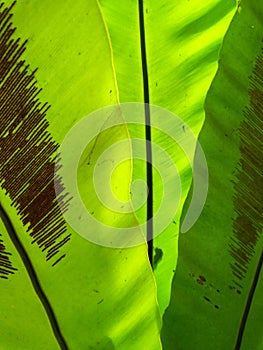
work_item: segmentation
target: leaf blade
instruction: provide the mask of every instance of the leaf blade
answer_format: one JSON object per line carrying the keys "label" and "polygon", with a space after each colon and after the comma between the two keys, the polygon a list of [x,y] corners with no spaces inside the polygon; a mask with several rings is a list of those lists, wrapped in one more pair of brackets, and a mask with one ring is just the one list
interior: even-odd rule
{"label": "leaf blade", "polygon": [[[253,69],[262,46],[262,22],[258,15],[262,10],[262,6],[255,2],[243,1],[241,7],[237,11],[225,38],[220,55],[219,69],[210,89],[206,102],[207,119],[200,137],[210,168],[210,184],[207,202],[200,219],[188,234],[181,237],[180,245],[181,253],[176,274],[173,283],[172,301],[165,316],[162,336],[164,347],[168,349],[176,343],[178,347],[196,349],[202,344],[202,348],[207,349],[213,344],[214,349],[229,348],[240,348],[238,337],[246,305],[249,304],[249,295],[253,289],[253,281],[262,251],[262,233],[257,227],[257,235],[260,237],[256,243],[254,229],[247,229],[243,238],[248,240],[244,247],[253,251],[248,264],[246,255],[241,249],[238,262],[233,255],[233,244],[237,245],[235,222],[240,214],[253,225],[248,205],[243,206],[240,198],[238,208],[236,200],[238,193],[235,184],[242,178],[240,189],[248,188],[247,177],[249,166],[242,148],[248,140],[252,142],[250,149],[246,149],[248,157],[259,174],[262,170],[253,155],[253,148],[256,144],[252,137],[243,138],[253,124],[256,135],[257,118],[261,115],[261,107],[256,111],[257,117],[247,113],[246,108],[253,109],[253,105],[256,101],[252,95],[254,74]],[[175,322],[177,326],[177,333],[173,337],[170,322]],[[262,347],[259,337],[255,342],[257,347]],[[250,197],[252,192],[249,190],[246,194]],[[256,210],[260,213],[260,205]],[[241,276],[238,270],[243,271]],[[246,49],[242,55],[244,46]]]}
{"label": "leaf blade", "polygon": [[[155,288],[151,271],[147,262],[146,246],[127,249],[112,249],[98,246],[83,239],[67,225],[67,232],[72,232],[72,238],[68,246],[61,249],[68,257],[52,268],[43,261],[39,251],[32,246],[30,238],[9,198],[1,190],[1,202],[10,215],[15,229],[21,237],[22,242],[32,260],[43,289],[47,294],[69,348],[84,349],[88,346],[98,348],[117,348],[133,349],[135,345],[140,347],[147,342],[152,349],[160,349],[159,334],[160,322],[155,299]],[[21,37],[29,37],[27,49],[23,56],[29,64],[40,68],[36,74],[39,86],[43,87],[41,99],[49,101],[52,107],[47,115],[50,133],[57,142],[61,143],[69,129],[78,121],[87,114],[102,106],[118,102],[110,49],[103,21],[96,0],[85,3],[78,1],[73,4],[69,1],[53,2],[44,3],[21,1],[14,7],[14,23],[17,27],[17,34]],[[118,140],[120,136],[118,130],[110,136]],[[11,336],[17,333],[14,325],[10,329]],[[120,137],[128,136],[124,126]],[[90,12],[92,20],[87,21],[86,11]],[[128,194],[126,182],[121,189]],[[97,157],[102,149],[98,148],[95,153]],[[130,164],[125,169],[124,173],[129,172]],[[134,314],[137,305],[141,306]],[[90,41],[86,42],[86,37],[90,37]],[[84,53],[78,50],[84,47]],[[81,59],[79,53],[84,54]]]}
{"label": "leaf blade", "polygon": [[[120,91],[120,101],[145,102],[165,108],[176,114],[193,130],[197,137],[204,121],[203,103],[217,66],[217,53],[223,36],[232,17],[235,3],[234,1],[223,2],[219,1],[210,1],[205,3],[201,1],[180,1],[175,4],[170,1],[144,1],[143,6],[139,6],[142,2],[128,1],[114,1],[100,0],[109,30],[112,42],[114,59],[118,84]],[[177,248],[181,211],[191,183],[191,171],[189,162],[184,154],[175,142],[171,146],[171,139],[157,130],[160,125],[152,125],[151,133],[152,143],[159,145],[171,156],[181,177],[182,189],[180,204],[175,218],[169,225],[166,230],[154,239],[154,252],[162,251],[162,257],[155,269],[155,276],[157,283],[158,300],[162,314],[169,303],[171,283],[175,268],[178,252]],[[153,169],[153,206],[154,218],[159,207],[162,203],[162,180]],[[147,183],[147,176],[145,166],[135,160],[133,166],[133,180],[142,179]],[[144,16],[146,62],[144,62],[144,53],[140,54],[141,48],[144,44],[140,37],[140,25]],[[138,138],[145,139],[145,133],[143,128],[129,128],[131,138]],[[145,222],[148,208],[146,204],[136,212],[140,223]],[[148,78],[143,81],[142,74],[146,67],[148,71]],[[144,90],[149,90],[149,99],[144,97]],[[146,160],[145,150],[141,150],[142,158]],[[171,128],[177,123],[171,121]],[[155,157],[153,153],[153,166],[155,161]],[[171,200],[170,207],[175,204]],[[155,223],[153,230],[155,234]]]}

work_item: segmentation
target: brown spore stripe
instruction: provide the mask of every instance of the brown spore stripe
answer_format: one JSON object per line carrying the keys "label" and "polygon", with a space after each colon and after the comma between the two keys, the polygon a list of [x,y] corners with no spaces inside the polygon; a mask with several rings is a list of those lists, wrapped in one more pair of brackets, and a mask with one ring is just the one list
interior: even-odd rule
{"label": "brown spore stripe", "polygon": [[[41,250],[45,252],[46,260],[50,260],[53,267],[66,256],[60,250],[70,239],[70,234],[66,234],[67,230],[66,223],[61,212],[66,210],[70,200],[59,177],[54,178],[56,155],[59,145],[53,140],[51,135],[48,131],[48,123],[46,116],[50,107],[47,103],[41,103],[38,96],[41,91],[37,86],[35,71],[32,72],[22,59],[22,55],[26,49],[26,41],[22,44],[20,39],[14,38],[15,29],[11,21],[12,17],[11,11],[15,3],[7,9],[2,2],[0,8],[0,152],[0,186],[9,196],[28,233],[32,238],[32,244],[37,244]],[[56,196],[54,183],[58,191]]]}
{"label": "brown spore stripe", "polygon": [[0,233],[0,278],[4,279],[8,279],[8,277],[10,274],[14,274],[14,273],[17,269],[18,268],[13,267],[10,258],[12,254],[6,250],[6,248],[2,239],[1,240],[2,235]]}
{"label": "brown spore stripe", "polygon": [[250,102],[249,106],[245,108],[244,113],[245,118],[240,127],[240,146],[241,158],[238,165],[238,169],[236,178],[234,182],[234,205],[236,216],[233,222],[234,232],[230,246],[230,253],[234,260],[231,266],[235,281],[239,286],[246,275],[250,261],[255,254],[255,249],[262,233],[263,223],[263,188],[262,184],[263,170],[263,49],[262,52],[256,60],[252,76],[250,78],[250,89],[249,87]]}
{"label": "brown spore stripe", "polygon": [[240,127],[240,147],[241,157],[239,165],[239,170],[234,184],[235,194],[234,201],[236,216],[233,224],[234,232],[233,242],[230,246],[230,252],[236,261],[231,266],[235,278],[233,281],[240,289],[236,292],[241,295],[242,282],[247,272],[249,263],[255,255],[257,249],[259,256],[250,288],[239,327],[235,346],[235,350],[241,349],[243,336],[254,296],[258,283],[263,263],[263,246],[256,247],[261,238],[263,223],[263,189],[262,185],[263,165],[263,66],[263,47],[262,52],[256,60],[252,75],[250,78],[250,86],[249,90],[250,104],[244,111],[245,118]]}

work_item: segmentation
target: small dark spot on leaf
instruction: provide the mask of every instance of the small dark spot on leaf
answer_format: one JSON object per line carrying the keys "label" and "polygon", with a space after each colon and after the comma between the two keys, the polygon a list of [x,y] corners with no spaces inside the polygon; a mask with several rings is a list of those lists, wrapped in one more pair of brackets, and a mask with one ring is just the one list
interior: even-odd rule
{"label": "small dark spot on leaf", "polygon": [[203,285],[203,281],[199,279],[197,279],[197,283],[201,285]]}
{"label": "small dark spot on leaf", "polygon": [[206,280],[206,278],[204,276],[200,275],[199,277],[204,283]]}
{"label": "small dark spot on leaf", "polygon": [[95,289],[92,290],[96,293],[99,293],[99,291]]}
{"label": "small dark spot on leaf", "polygon": [[219,293],[220,293],[220,290],[219,289],[215,290]]}
{"label": "small dark spot on leaf", "polygon": [[218,305],[214,305],[215,308],[218,309],[219,309],[219,306]]}
{"label": "small dark spot on leaf", "polygon": [[162,249],[159,248],[155,248],[154,258],[153,261],[153,265],[154,269],[156,268],[158,264],[162,259],[163,253]]}
{"label": "small dark spot on leaf", "polygon": [[241,291],[240,290],[236,290],[237,295],[238,294],[241,294]]}
{"label": "small dark spot on leaf", "polygon": [[105,299],[101,299],[98,303],[97,301],[97,304],[101,304],[104,300]]}
{"label": "small dark spot on leaf", "polygon": [[210,302],[210,299],[208,297],[204,296],[204,299],[209,302]]}

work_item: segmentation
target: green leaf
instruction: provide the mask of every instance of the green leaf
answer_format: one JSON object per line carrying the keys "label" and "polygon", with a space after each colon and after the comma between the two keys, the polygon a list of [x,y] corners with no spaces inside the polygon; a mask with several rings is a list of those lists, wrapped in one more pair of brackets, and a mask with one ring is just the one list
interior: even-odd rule
{"label": "green leaf", "polygon": [[[186,142],[188,136],[185,132],[185,123],[189,126],[197,137],[204,121],[203,103],[217,67],[218,50],[233,13],[235,1],[203,1],[199,0],[191,1],[184,0],[175,2],[167,0],[155,1],[100,0],[112,42],[114,62],[120,94],[120,102],[132,101],[145,102],[165,108],[174,113],[181,119],[181,124],[170,116],[168,124],[170,129],[168,136],[159,130],[162,122],[152,125],[151,135],[152,143],[161,147],[173,160],[177,167],[181,182],[181,197],[175,218],[169,222],[167,228],[158,236],[154,240],[154,264],[159,304],[162,314],[169,303],[171,283],[176,263],[178,251],[177,246],[180,218],[183,205],[191,184],[191,171],[189,161],[178,144],[179,140],[173,140],[170,136],[175,133]],[[168,178],[161,178],[157,170],[153,169],[153,217],[154,235],[158,224],[154,221],[158,209],[163,203],[163,188],[166,183],[171,189],[177,180]],[[141,162],[134,160],[133,169],[133,180],[146,179],[146,166]],[[145,138],[145,129],[129,127],[131,138]],[[136,212],[140,223],[145,222],[147,215],[147,203]],[[190,151],[188,155],[191,159],[195,146],[194,141],[189,147]],[[153,167],[158,164],[158,157],[153,151]],[[145,35],[145,44],[146,58],[143,51],[142,30]],[[176,199],[170,198],[169,207],[175,207]],[[142,150],[142,158],[147,159]],[[170,194],[164,193],[166,197]],[[152,182],[148,180],[148,185]],[[152,204],[148,202],[148,207]]]}
{"label": "green leaf", "polygon": [[[55,183],[60,194],[56,196],[54,181],[56,151],[70,129],[80,120],[94,110],[110,104],[118,103],[118,94],[112,62],[112,54],[104,21],[96,1],[54,1],[48,0],[44,2],[20,0],[8,11],[11,2],[7,1],[1,5],[1,57],[1,82],[0,86],[1,112],[0,144],[1,150],[0,171],[1,235],[1,257],[4,252],[12,253],[8,257],[12,266],[18,270],[8,275],[8,279],[1,279],[1,296],[2,304],[0,319],[2,332],[0,345],[4,349],[130,349],[139,348],[160,349],[159,333],[160,321],[156,300],[156,292],[152,272],[148,262],[146,245],[124,249],[113,249],[94,244],[83,238],[68,225],[60,209],[62,205],[64,212],[71,204],[70,195],[66,195],[62,180],[55,177]],[[83,156],[91,155],[95,160],[109,143],[127,138],[127,129],[123,126],[104,133],[97,140],[97,147],[92,142],[85,151]],[[84,200],[93,195],[88,184],[81,183]],[[119,183],[119,191],[129,196],[129,181]],[[132,165],[128,162],[122,168],[122,175],[129,178]],[[79,169],[79,182],[87,169],[80,162]],[[132,213],[126,221],[137,224]],[[105,208],[96,204],[96,210],[101,214]],[[127,143],[122,151],[130,153],[130,147]],[[104,120],[97,119],[97,127],[102,127]],[[96,227],[87,227],[87,232],[96,232]],[[112,181],[114,186],[117,180],[117,175]],[[125,218],[119,215],[117,221]],[[0,259],[0,269],[4,265]]]}
{"label": "green leaf", "polygon": [[263,243],[262,228],[263,196],[261,183],[262,179],[262,162],[263,72],[262,34],[263,30],[263,2],[243,0],[239,6],[224,40],[220,55],[219,68],[208,94],[205,107],[206,111],[206,122],[200,136],[200,142],[206,155],[209,168],[209,189],[207,201],[203,212],[196,224],[188,233],[180,237],[178,266],[173,283],[171,303],[165,315],[162,336],[164,349],[176,348],[181,349],[262,349],[263,344],[262,331],[262,285],[263,281],[262,268],[262,251]]}
{"label": "green leaf", "polygon": [[[1,238],[5,243],[5,251],[9,254],[12,250],[12,255],[8,255],[9,262],[12,263],[14,275],[8,275],[8,279],[0,280],[1,286],[1,322],[2,326],[1,339],[1,346],[3,349],[14,348],[18,346],[22,349],[34,349],[37,343],[39,349],[59,349],[46,315],[32,288],[31,281],[21,260],[11,241],[7,232],[5,224],[0,219],[0,226]],[[3,275],[2,268],[6,269],[6,261],[4,266],[1,263],[1,278]],[[3,258],[0,262],[3,263]],[[41,335],[39,331],[41,328]],[[2,248],[1,255],[2,257]]]}

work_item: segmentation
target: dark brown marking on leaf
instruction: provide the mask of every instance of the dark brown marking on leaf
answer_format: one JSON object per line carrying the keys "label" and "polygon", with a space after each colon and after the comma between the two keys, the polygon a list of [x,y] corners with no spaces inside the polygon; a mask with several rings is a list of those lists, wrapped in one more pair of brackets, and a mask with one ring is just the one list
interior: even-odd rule
{"label": "dark brown marking on leaf", "polygon": [[201,281],[206,282],[206,278],[204,276],[200,275],[199,277]]}
{"label": "dark brown marking on leaf", "polygon": [[263,223],[263,189],[262,185],[263,165],[263,82],[263,48],[261,54],[257,57],[250,81],[250,86],[249,90],[250,102],[249,106],[244,110],[245,119],[241,124],[239,129],[240,133],[240,146],[241,158],[237,168],[237,172],[236,179],[233,183],[235,192],[234,199],[234,204],[236,216],[233,221],[234,236],[230,245],[230,253],[234,259],[234,263],[231,264],[232,272],[234,276],[233,282],[238,288],[233,288],[239,296],[241,293],[243,280],[246,275],[251,259],[255,256],[256,250],[260,254],[257,263],[238,331],[234,349],[239,350],[242,346],[242,341],[248,318],[262,268],[263,262],[263,251],[262,246],[256,247],[261,238]]}
{"label": "dark brown marking on leaf", "polygon": [[[8,194],[22,221],[32,239],[32,244],[37,244],[41,250],[45,252],[47,261],[52,259],[52,266],[54,266],[65,257],[65,253],[60,256],[60,248],[70,240],[70,234],[66,235],[67,227],[60,208],[66,211],[70,200],[64,192],[64,187],[59,177],[54,177],[56,155],[55,154],[59,146],[48,131],[48,122],[45,116],[50,107],[47,103],[41,103],[38,96],[41,91],[36,84],[35,71],[30,73],[29,67],[21,57],[26,48],[26,42],[22,43],[20,39],[14,39],[15,29],[11,21],[12,16],[11,11],[14,4],[8,8],[4,8],[3,2],[0,6],[0,152],[0,181],[1,187]],[[56,197],[54,183],[56,183],[59,198]]]}
{"label": "dark brown marking on leaf", "polygon": [[[237,282],[233,280],[231,281],[234,282],[234,283],[237,287],[242,289],[242,285]],[[235,287],[232,288],[237,289]]]}
{"label": "dark brown marking on leaf", "polygon": [[[0,239],[0,278],[7,279],[10,274],[14,274],[14,271],[18,270],[12,266],[12,262],[10,261],[10,257],[12,254],[6,250],[6,248],[2,239]],[[0,233],[0,237],[2,236]]]}
{"label": "dark brown marking on leaf", "polygon": [[234,278],[233,282],[241,289],[243,279],[247,273],[248,265],[255,253],[255,248],[262,232],[263,216],[263,188],[262,184],[263,168],[263,51],[256,61],[252,76],[250,78],[250,87],[249,91],[250,99],[250,104],[244,111],[245,118],[240,127],[240,146],[241,158],[238,165],[236,179],[234,182],[234,204],[236,216],[233,222],[233,226],[234,232],[230,246],[230,253],[234,260],[231,267]]}

